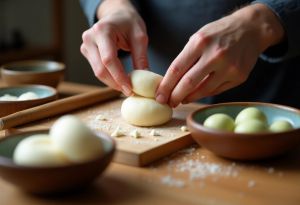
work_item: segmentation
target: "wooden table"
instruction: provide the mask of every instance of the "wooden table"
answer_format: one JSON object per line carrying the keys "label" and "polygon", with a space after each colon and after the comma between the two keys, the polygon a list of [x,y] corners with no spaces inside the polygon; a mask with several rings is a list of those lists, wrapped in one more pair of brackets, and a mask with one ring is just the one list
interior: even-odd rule
{"label": "wooden table", "polygon": [[[241,204],[245,205],[249,204],[296,205],[300,205],[300,148],[297,149],[281,157],[272,160],[247,163],[232,161],[220,158],[203,148],[194,145],[171,155],[154,163],[149,166],[141,168],[112,163],[106,171],[94,184],[84,191],[64,196],[50,197],[45,198],[30,195],[24,193],[0,178],[0,205],[48,205],[52,204],[59,205],[93,204],[97,205],[104,204],[122,204],[127,205],[141,204],[145,205],[190,204],[218,204],[222,205]],[[96,88],[94,86],[80,85],[72,83],[63,83],[59,88],[59,92],[68,95],[89,91]],[[194,108],[199,105],[193,104],[190,108]],[[0,135],[5,134],[1,131]]]}

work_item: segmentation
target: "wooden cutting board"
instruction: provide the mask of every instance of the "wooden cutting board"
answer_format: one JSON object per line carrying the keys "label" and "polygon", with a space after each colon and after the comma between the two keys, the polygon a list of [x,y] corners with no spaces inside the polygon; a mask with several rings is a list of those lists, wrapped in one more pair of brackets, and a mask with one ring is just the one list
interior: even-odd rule
{"label": "wooden cutting board", "polygon": [[[173,119],[168,123],[162,126],[152,127],[147,128],[134,126],[127,123],[122,119],[120,110],[122,99],[117,100],[91,107],[84,112],[79,113],[79,116],[86,122],[88,126],[96,132],[99,131],[103,131],[110,134],[119,127],[120,132],[124,134],[124,136],[116,137],[115,139],[117,143],[117,152],[114,161],[130,165],[139,166],[143,166],[148,164],[151,162],[189,145],[193,143],[192,139],[189,132],[185,132],[180,129],[181,127],[186,125],[185,119],[190,110],[185,108],[184,106],[174,110]],[[141,134],[141,138],[135,138],[129,135],[133,130],[137,130]],[[160,136],[153,136],[150,134],[153,129]],[[106,120],[101,120],[97,119],[98,115]]]}
{"label": "wooden cutting board", "polygon": [[[117,151],[113,160],[116,162],[134,166],[143,166],[185,147],[193,143],[194,143],[189,132],[185,132],[180,129],[181,127],[186,125],[186,116],[192,111],[200,106],[182,105],[175,109],[174,108],[173,117],[171,121],[161,126],[147,128],[143,127],[132,126],[124,121],[121,116],[120,109],[123,98],[118,98],[118,99],[101,103],[69,113],[67,114],[74,114],[83,120],[90,128],[96,132],[104,132],[110,135],[118,126],[120,130],[124,135],[119,137],[115,137],[117,147]],[[53,123],[57,118],[59,116],[52,118],[40,121],[21,127],[21,130],[43,129],[50,128]],[[130,131],[136,130],[141,134],[141,138],[135,138],[130,136]],[[160,136],[153,136],[149,133],[154,129]]]}

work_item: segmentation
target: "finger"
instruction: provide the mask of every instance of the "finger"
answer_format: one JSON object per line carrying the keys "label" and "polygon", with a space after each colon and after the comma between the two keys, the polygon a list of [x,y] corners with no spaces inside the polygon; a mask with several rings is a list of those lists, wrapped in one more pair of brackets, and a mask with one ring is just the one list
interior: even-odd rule
{"label": "finger", "polygon": [[[212,73],[205,78],[194,91],[187,96],[182,102],[184,104],[194,101],[199,99],[217,94],[218,90],[223,87],[228,85],[228,86],[232,84],[232,82],[230,81],[222,81],[223,76],[222,75],[218,75],[214,73]],[[216,83],[217,81],[217,85]]]}
{"label": "finger", "polygon": [[82,53],[86,58],[91,66],[96,77],[105,84],[112,88],[120,91],[120,87],[115,83],[112,77],[108,71],[105,68],[101,62],[100,57],[98,53],[98,49],[95,46],[89,45],[88,49],[86,45],[87,44],[82,44],[81,47],[81,51]]}
{"label": "finger", "polygon": [[[173,90],[170,97],[169,102],[170,106],[175,107],[180,103],[191,93],[202,83],[207,81],[207,78],[209,78],[213,77],[214,70],[218,68],[219,64],[216,59],[211,60],[213,61],[207,61],[207,58],[204,54],[199,61],[182,77],[176,86]],[[212,83],[216,83],[216,81],[212,81]]]}
{"label": "finger", "polygon": [[171,64],[167,71],[167,72],[162,81],[157,91],[156,96],[156,100],[161,103],[167,103],[169,99],[171,92],[182,77],[198,60],[201,56],[203,49],[208,42],[208,39],[202,33],[198,32],[192,36],[184,48]]}
{"label": "finger", "polygon": [[121,88],[124,94],[128,96],[132,94],[131,84],[129,78],[125,72],[123,68],[122,64],[119,59],[117,53],[118,49],[116,45],[116,36],[111,32],[107,31],[103,31],[97,33],[95,41],[96,41],[100,55],[101,61],[104,66],[108,71],[113,78],[116,84],[118,84]]}
{"label": "finger", "polygon": [[144,69],[149,67],[148,59],[147,54],[148,40],[148,36],[142,31],[137,31],[133,33],[130,38],[130,43],[132,59],[134,69]]}

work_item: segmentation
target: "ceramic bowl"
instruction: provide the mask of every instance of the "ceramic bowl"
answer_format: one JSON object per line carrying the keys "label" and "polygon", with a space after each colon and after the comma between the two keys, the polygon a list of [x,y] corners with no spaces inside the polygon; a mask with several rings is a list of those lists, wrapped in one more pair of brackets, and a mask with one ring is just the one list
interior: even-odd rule
{"label": "ceramic bowl", "polygon": [[12,159],[13,153],[16,146],[21,140],[32,135],[37,134],[48,133],[50,130],[44,130],[40,131],[26,132],[23,133],[10,135],[0,140],[0,174],[3,179],[13,184],[24,191],[37,194],[52,194],[77,190],[91,183],[102,173],[112,160],[115,149],[115,143],[111,137],[103,133],[97,133],[98,137],[101,137],[103,141],[105,151],[103,155],[93,160],[85,162],[54,167],[33,167],[16,165]]}
{"label": "ceramic bowl", "polygon": [[29,108],[49,102],[57,99],[58,95],[56,90],[53,88],[48,86],[40,85],[18,85],[20,86],[5,87],[1,87],[0,90],[0,97],[5,95],[6,94],[12,95],[17,97],[24,93],[29,92],[33,92],[39,96],[39,98],[38,99],[17,101],[8,101],[0,100],[0,117],[1,117]]}
{"label": "ceramic bowl", "polygon": [[65,65],[62,63],[53,61],[31,60],[23,61],[14,62],[2,65],[1,70],[2,79],[4,83],[8,85],[31,84],[38,84],[45,85],[53,87],[57,87],[58,84],[62,81],[64,77]]}
{"label": "ceramic bowl", "polygon": [[[187,124],[194,140],[200,145],[206,148],[216,154],[223,157],[240,160],[256,160],[271,157],[282,154],[300,144],[300,110],[291,107],[280,105],[267,103],[251,102],[232,102],[230,103],[224,103],[205,106],[195,111],[188,116],[187,120]],[[250,107],[256,107],[265,113],[269,124],[278,119],[285,119],[292,123],[294,129],[289,131],[273,133],[275,132],[264,132],[252,134],[242,134],[238,133],[214,130],[203,126],[204,120],[211,115],[217,113],[224,113],[234,118],[235,118],[240,111],[245,108]]]}

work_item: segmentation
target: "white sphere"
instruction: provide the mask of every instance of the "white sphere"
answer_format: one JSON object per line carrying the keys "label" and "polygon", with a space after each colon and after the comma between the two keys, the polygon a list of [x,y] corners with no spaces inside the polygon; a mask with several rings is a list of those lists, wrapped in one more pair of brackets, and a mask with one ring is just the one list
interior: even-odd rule
{"label": "white sphere", "polygon": [[125,119],[128,123],[139,126],[154,126],[163,124],[169,121],[172,117],[172,110],[168,105],[159,103],[153,99],[136,96],[131,96],[124,100],[121,107],[121,112],[123,119]]}
{"label": "white sphere", "polygon": [[64,153],[70,161],[79,163],[91,160],[101,156],[104,152],[103,149],[102,140],[98,137],[82,122],[76,117],[71,115],[67,115],[58,119],[52,126],[50,130],[50,136],[53,140],[54,144],[56,144]]}
{"label": "white sphere", "polygon": [[18,98],[19,101],[26,100],[32,100],[40,98],[39,97],[36,93],[32,92],[28,92],[21,94]]}
{"label": "white sphere", "polygon": [[157,89],[160,83],[163,78],[161,75],[154,73],[150,71],[144,70],[135,70],[131,72],[131,80],[133,91],[136,94],[144,97],[151,98],[155,98],[156,89]]}
{"label": "white sphere", "polygon": [[266,123],[262,122],[261,120],[253,119],[250,119],[243,121],[236,125],[234,132],[239,133],[244,133],[246,134],[262,132],[266,132],[268,131],[268,127]]}
{"label": "white sphere", "polygon": [[236,116],[235,123],[237,124],[241,123],[239,122],[248,121],[250,119],[254,119],[264,122],[262,123],[267,123],[267,118],[263,112],[257,108],[255,107],[249,107],[244,109]]}
{"label": "white sphere", "polygon": [[19,99],[17,98],[19,97],[8,94],[4,94],[4,95],[0,97],[0,100],[3,101],[16,101]]}
{"label": "white sphere", "polygon": [[21,141],[14,150],[13,159],[16,164],[26,166],[36,166],[40,167],[53,166],[59,166],[69,164],[69,162],[62,152],[53,144],[49,135],[43,134],[38,135],[34,135],[26,138]]}
{"label": "white sphere", "polygon": [[229,115],[221,113],[217,113],[210,116],[204,121],[203,125],[206,127],[217,130],[224,131],[233,131],[235,126],[234,121]]}
{"label": "white sphere", "polygon": [[270,125],[269,130],[272,132],[282,132],[290,130],[294,129],[293,128],[292,124],[289,121],[285,120],[277,120],[275,121]]}

